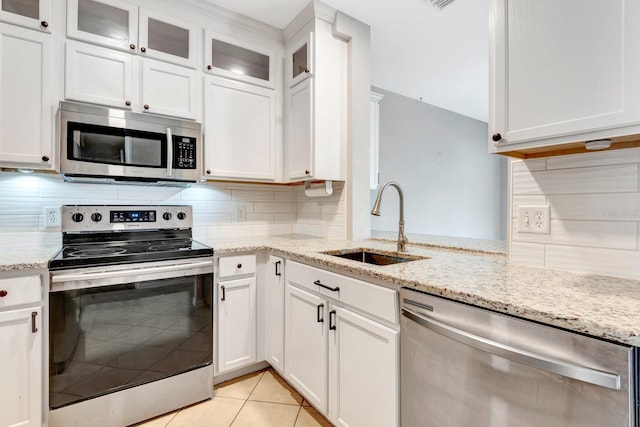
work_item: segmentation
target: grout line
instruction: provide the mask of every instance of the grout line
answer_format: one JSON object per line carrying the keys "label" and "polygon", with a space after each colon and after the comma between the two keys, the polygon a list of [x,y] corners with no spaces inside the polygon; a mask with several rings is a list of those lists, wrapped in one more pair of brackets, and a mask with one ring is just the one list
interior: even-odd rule
{"label": "grout line", "polygon": [[170,423],[174,420],[178,413],[182,411],[182,409],[178,409],[180,410],[175,411],[173,416],[164,426],[164,427],[168,427]]}
{"label": "grout line", "polygon": [[265,371],[260,372],[260,377],[259,379],[254,386],[249,394],[245,400],[244,398],[244,402],[239,411],[238,411],[229,425],[229,427],[231,427],[245,406],[249,399],[249,398],[259,383],[262,379]]}
{"label": "grout line", "polygon": [[293,426],[291,427],[295,427],[295,426],[297,423],[300,413],[302,409],[302,405],[300,405],[299,408],[298,412],[295,419],[293,423]]}

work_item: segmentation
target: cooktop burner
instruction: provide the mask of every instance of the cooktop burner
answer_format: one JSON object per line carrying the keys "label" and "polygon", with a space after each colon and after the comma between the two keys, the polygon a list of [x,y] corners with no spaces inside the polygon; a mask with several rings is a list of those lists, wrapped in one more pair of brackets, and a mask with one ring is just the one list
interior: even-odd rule
{"label": "cooktop burner", "polygon": [[49,268],[53,270],[60,269],[169,260],[184,258],[213,256],[213,249],[196,241],[191,238],[192,213],[190,206],[63,206],[63,247],[49,262]]}

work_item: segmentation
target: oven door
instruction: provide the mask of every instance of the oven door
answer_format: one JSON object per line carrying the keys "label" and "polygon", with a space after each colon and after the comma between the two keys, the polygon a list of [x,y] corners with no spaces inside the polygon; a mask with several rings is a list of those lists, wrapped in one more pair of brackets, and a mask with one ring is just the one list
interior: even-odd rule
{"label": "oven door", "polygon": [[49,362],[49,407],[53,409],[197,369],[212,363],[212,281],[213,263],[211,257],[184,260],[55,271],[51,273],[51,288],[49,298],[50,333]]}

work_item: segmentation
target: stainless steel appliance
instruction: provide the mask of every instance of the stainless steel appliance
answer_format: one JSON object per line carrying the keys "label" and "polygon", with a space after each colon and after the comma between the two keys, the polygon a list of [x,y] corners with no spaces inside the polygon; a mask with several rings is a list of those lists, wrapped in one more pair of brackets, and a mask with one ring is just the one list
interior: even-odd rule
{"label": "stainless steel appliance", "polygon": [[638,359],[637,348],[611,343],[523,320],[406,289],[401,289],[401,423],[403,427],[456,427],[469,426],[574,427],[635,426],[638,421],[638,385],[636,376]]}
{"label": "stainless steel appliance", "polygon": [[126,110],[69,102],[60,102],[59,111],[61,160],[60,169],[65,179],[104,182],[194,182],[202,178],[202,142],[201,127],[199,123],[133,112]]}
{"label": "stainless steel appliance", "polygon": [[62,206],[63,248],[50,260],[49,325],[49,426],[119,426],[128,425],[212,397],[212,355],[213,351],[212,312],[213,250],[191,238],[192,210],[190,206],[80,206]]}

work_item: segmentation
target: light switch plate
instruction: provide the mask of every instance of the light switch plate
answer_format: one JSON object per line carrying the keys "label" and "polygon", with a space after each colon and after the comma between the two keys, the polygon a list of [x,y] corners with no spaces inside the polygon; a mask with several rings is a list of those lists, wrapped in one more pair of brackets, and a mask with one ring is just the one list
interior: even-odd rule
{"label": "light switch plate", "polygon": [[518,232],[523,233],[548,234],[550,233],[550,206],[518,206],[517,210],[518,216],[517,215]]}

